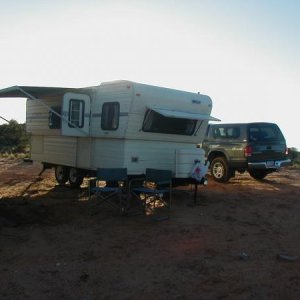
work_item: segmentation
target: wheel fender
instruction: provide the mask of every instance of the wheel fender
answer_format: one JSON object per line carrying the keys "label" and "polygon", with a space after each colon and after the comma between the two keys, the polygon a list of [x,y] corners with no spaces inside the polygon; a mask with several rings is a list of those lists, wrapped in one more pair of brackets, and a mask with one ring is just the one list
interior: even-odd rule
{"label": "wheel fender", "polygon": [[209,152],[207,156],[207,160],[211,162],[214,158],[219,157],[224,157],[227,161],[228,162],[229,162],[229,158],[227,154],[227,153],[222,150],[216,150],[214,149]]}

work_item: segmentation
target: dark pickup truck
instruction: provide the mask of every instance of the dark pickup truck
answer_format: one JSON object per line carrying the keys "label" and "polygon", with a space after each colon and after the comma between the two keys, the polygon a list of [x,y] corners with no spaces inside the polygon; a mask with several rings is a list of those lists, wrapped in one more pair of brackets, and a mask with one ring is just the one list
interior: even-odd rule
{"label": "dark pickup truck", "polygon": [[291,164],[291,160],[288,157],[288,151],[285,139],[280,129],[276,124],[263,122],[259,123],[209,124],[206,135],[201,147],[205,150],[207,159],[210,163],[210,172],[215,181],[222,182],[226,182],[232,177],[234,177],[236,171],[241,173],[248,171],[251,176],[257,180],[261,180],[268,174],[275,171],[284,166]]}

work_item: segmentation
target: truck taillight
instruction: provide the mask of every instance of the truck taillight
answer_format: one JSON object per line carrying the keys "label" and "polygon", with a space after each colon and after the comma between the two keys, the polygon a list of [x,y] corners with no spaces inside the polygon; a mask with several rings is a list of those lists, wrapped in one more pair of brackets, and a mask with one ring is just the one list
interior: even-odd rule
{"label": "truck taillight", "polygon": [[285,155],[288,155],[289,154],[289,150],[287,146],[285,149]]}
{"label": "truck taillight", "polygon": [[251,156],[253,151],[251,146],[247,145],[244,149],[244,156],[246,157],[250,157]]}

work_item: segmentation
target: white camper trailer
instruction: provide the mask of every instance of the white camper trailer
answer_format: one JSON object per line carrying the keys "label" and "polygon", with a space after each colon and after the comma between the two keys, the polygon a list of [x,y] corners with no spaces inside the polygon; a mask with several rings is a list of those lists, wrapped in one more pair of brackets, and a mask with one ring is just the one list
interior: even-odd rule
{"label": "white camper trailer", "polygon": [[203,139],[209,120],[218,120],[210,116],[212,105],[210,97],[200,94],[159,87],[127,81],[114,81],[87,88],[21,87],[17,86],[1,90],[0,97],[27,97],[26,121],[27,129],[31,137],[31,159],[43,163],[45,168],[55,167],[55,175],[58,182],[63,183],[69,180],[70,184],[78,187],[82,182],[83,177],[94,172],[98,167],[126,167],[129,175],[134,176],[144,174],[147,167],[172,170],[175,179],[186,179],[191,177],[190,173],[195,160],[204,162],[204,154],[202,150],[196,147]]}

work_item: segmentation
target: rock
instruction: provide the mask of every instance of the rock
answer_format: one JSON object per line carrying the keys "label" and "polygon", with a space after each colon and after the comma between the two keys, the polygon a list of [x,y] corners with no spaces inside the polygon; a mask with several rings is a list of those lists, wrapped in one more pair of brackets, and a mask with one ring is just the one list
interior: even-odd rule
{"label": "rock", "polygon": [[288,261],[292,261],[290,262],[298,260],[298,256],[291,255],[285,254],[278,254],[277,257],[278,259]]}
{"label": "rock", "polygon": [[243,252],[241,252],[239,256],[241,260],[248,260],[250,257],[247,253]]}

